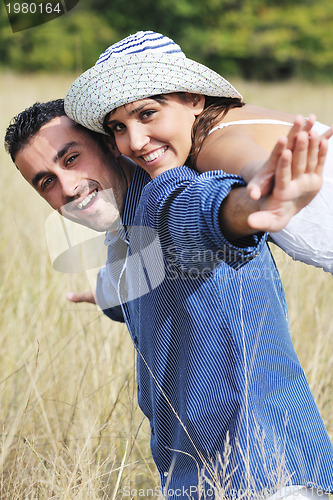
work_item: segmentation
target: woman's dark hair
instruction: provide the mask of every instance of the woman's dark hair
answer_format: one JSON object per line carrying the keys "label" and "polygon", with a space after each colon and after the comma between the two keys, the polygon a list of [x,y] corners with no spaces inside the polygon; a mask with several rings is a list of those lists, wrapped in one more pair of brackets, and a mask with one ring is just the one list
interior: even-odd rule
{"label": "woman's dark hair", "polygon": [[[5,140],[5,148],[15,163],[15,158],[18,152],[27,145],[32,138],[38,133],[42,126],[46,124],[56,117],[66,116],[64,109],[64,99],[58,99],[43,103],[37,102],[32,106],[26,109],[12,119],[6,131]],[[74,122],[73,126],[81,129],[90,135],[106,153],[107,147],[105,143],[105,136],[96,132],[89,130]]]}
{"label": "woman's dark hair", "polygon": [[192,129],[192,146],[190,154],[188,158],[188,166],[195,168],[196,164],[196,160],[201,149],[204,140],[207,136],[210,130],[220,122],[227,114],[230,109],[241,107],[245,104],[238,98],[217,97],[205,96],[205,106],[203,111],[197,118]]}

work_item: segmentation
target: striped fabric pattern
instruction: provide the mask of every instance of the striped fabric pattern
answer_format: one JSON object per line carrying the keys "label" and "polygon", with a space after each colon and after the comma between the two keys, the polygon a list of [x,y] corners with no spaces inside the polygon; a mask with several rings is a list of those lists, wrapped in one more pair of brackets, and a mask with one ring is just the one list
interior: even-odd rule
{"label": "striped fabric pattern", "polygon": [[185,55],[182,51],[179,45],[169,38],[161,34],[150,31],[140,31],[133,35],[131,35],[106,49],[99,57],[96,64],[100,64],[106,61],[111,57],[117,57],[129,54],[140,53],[148,51],[154,51],[154,53],[165,53],[172,54],[176,53],[185,57]]}
{"label": "striped fabric pattern", "polygon": [[[263,494],[268,496],[281,486],[275,482],[278,471],[287,474],[287,481],[295,485],[312,484],[324,490],[332,490],[333,454],[332,446],[290,338],[287,308],[282,285],[264,235],[254,236],[233,246],[223,237],[218,224],[219,206],[232,188],[242,183],[239,178],[219,172],[209,172],[199,175],[183,166],[166,172],[146,184],[138,201],[142,177],[138,168],[129,188],[123,218],[128,226],[127,255],[118,276],[114,276],[117,253],[114,241],[108,247],[108,262],[100,277],[97,296],[99,303],[106,303],[108,290],[113,287],[137,352],[138,403],[150,422],[152,455],[160,474],[162,488],[166,488],[166,498],[199,498],[198,471],[204,471],[206,498],[215,498],[216,489],[211,487],[218,454],[223,455],[227,438],[231,447],[225,474],[229,488],[230,498],[241,489],[248,488],[248,497]],[[163,259],[161,263],[158,249],[146,259],[144,255],[146,228],[154,229],[159,238]],[[138,289],[142,288],[142,295],[129,301],[129,292],[134,283]],[[154,287],[154,274],[159,275],[161,265],[165,274],[163,282]],[[144,264],[138,273],[138,260],[132,260],[133,255],[140,255]],[[147,275],[151,285],[147,292]],[[217,475],[224,470],[217,466]],[[112,308],[107,311],[112,318]],[[132,232],[130,226],[139,230]]]}

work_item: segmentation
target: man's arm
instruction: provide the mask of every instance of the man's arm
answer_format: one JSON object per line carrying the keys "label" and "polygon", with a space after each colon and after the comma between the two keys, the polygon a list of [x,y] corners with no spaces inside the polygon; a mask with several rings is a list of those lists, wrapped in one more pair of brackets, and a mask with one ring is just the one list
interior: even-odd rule
{"label": "man's arm", "polygon": [[264,183],[268,167],[270,172],[274,171],[275,173],[270,193],[256,200],[249,196],[254,194],[249,189],[242,187],[233,189],[222,203],[219,212],[219,220],[221,229],[226,238],[232,241],[244,236],[251,235],[258,231],[273,232],[278,231],[285,227],[293,216],[312,200],[318,192],[322,184],[322,173],[327,151],[327,139],[314,133],[310,137],[307,132],[302,131],[294,135],[292,149],[287,148],[290,144],[290,138],[282,137],[278,142],[261,172],[256,175],[257,180],[260,184],[260,175]]}

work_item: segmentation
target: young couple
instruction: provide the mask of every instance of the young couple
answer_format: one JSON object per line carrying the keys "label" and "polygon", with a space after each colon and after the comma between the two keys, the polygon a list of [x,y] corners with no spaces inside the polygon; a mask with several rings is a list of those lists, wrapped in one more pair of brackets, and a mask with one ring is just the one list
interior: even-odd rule
{"label": "young couple", "polygon": [[[243,104],[240,95],[225,79],[203,66],[188,59],[171,39],[152,32],[140,32],[108,48],[96,65],[78,78],[66,95],[66,115],[94,132],[109,133],[121,154],[118,165],[110,153],[115,147],[75,124],[59,109],[56,114],[43,115],[36,126],[30,126],[37,109],[24,111],[7,130],[7,147],[20,171],[53,208],[82,223],[107,231],[108,261],[98,277],[97,301],[111,318],[126,321],[138,354],[138,402],[151,423],[151,449],[167,498],[213,498],[218,496],[219,455],[223,455],[227,439],[231,447],[225,478],[230,492],[244,490],[265,498],[278,489],[279,497],[291,495],[281,486],[299,487],[297,498],[309,496],[309,486],[326,493],[332,489],[333,448],[291,342],[285,298],[277,270],[266,243],[266,231],[279,232],[287,252],[296,244],[297,257],[331,270],[326,261],[320,261],[307,235],[331,216],[325,204],[332,168],[326,157],[331,130],[324,127],[326,134],[319,136],[314,130],[322,127],[311,117],[307,120]],[[160,244],[146,255],[152,239],[146,237],[149,228]],[[319,257],[329,257],[327,240],[332,225],[324,229],[326,244]],[[273,484],[278,470],[284,472],[284,482]],[[122,226],[117,229],[117,208],[121,214]],[[318,195],[311,201],[320,188],[324,169],[324,184]],[[140,165],[136,169],[125,157]],[[321,217],[313,215],[311,204]],[[297,238],[304,244],[298,249]],[[113,197],[103,194],[112,190]]]}

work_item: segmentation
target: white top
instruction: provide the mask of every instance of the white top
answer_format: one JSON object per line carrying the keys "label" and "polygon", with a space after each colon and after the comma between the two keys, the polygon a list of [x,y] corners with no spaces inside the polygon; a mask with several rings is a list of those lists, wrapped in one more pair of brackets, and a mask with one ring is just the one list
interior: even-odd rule
{"label": "white top", "polygon": [[219,129],[222,129],[227,127],[231,125],[250,124],[274,124],[287,125],[292,126],[293,124],[292,123],[278,120],[270,119],[253,119],[251,120],[243,120],[235,121],[231,122],[221,123],[209,131],[208,135]]}

